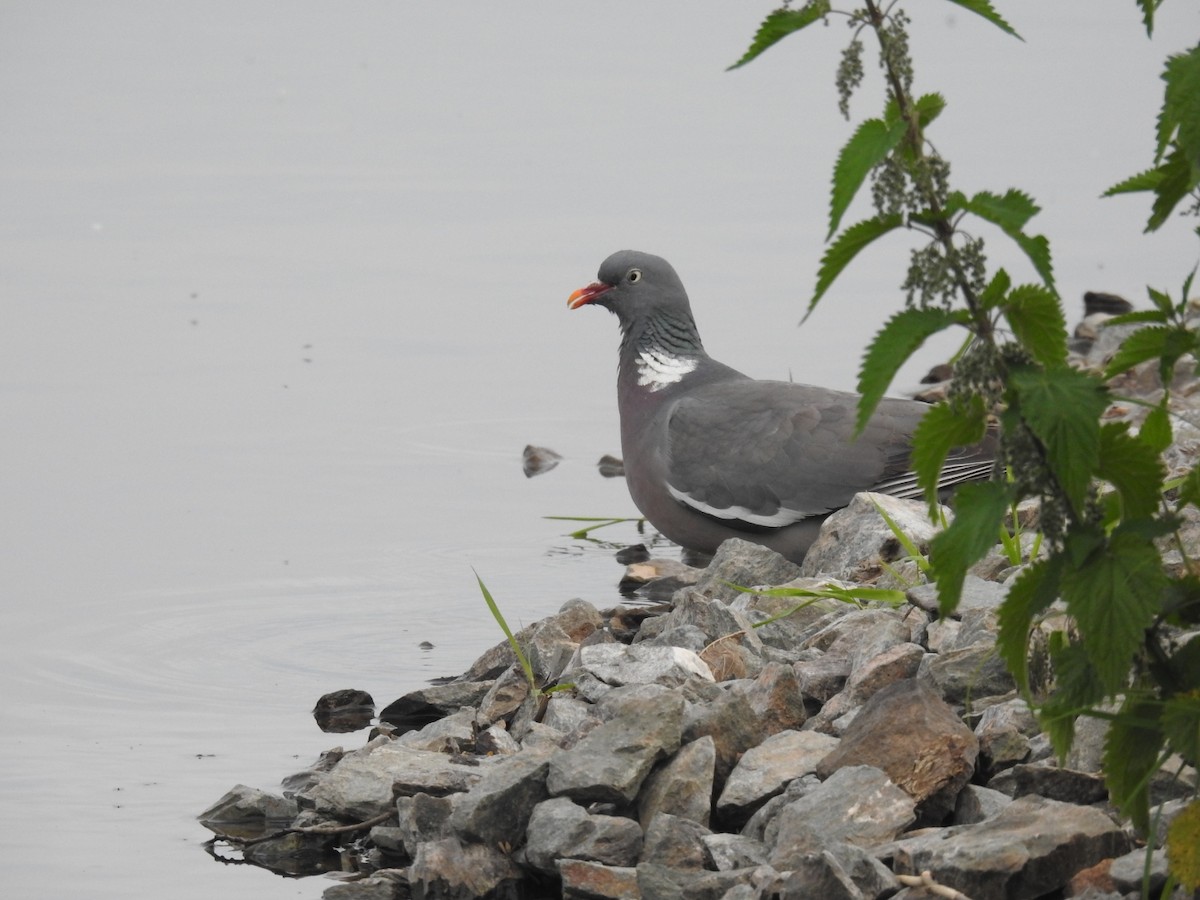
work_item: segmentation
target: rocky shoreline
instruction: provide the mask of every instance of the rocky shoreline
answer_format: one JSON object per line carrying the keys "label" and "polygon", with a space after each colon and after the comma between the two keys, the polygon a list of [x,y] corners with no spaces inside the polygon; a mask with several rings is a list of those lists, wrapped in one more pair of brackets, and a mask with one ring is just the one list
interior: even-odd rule
{"label": "rocky shoreline", "polygon": [[[239,848],[245,861],[291,873],[353,869],[323,893],[330,900],[393,900],[397,898],[781,898],[969,898],[975,900],[1076,897],[1097,900],[1159,895],[1166,880],[1164,831],[1197,790],[1197,772],[1171,760],[1151,783],[1154,830],[1147,848],[1111,807],[1100,771],[1105,723],[1081,718],[1071,756],[1060,765],[996,652],[997,610],[1019,570],[998,551],[974,567],[954,618],[937,618],[935,585],[926,585],[871,501],[877,502],[922,549],[932,534],[922,505],[862,494],[851,507],[831,517],[801,569],[761,546],[730,540],[704,570],[649,559],[631,566],[626,576],[669,602],[601,611],[578,599],[516,635],[543,690],[533,691],[507,642],[496,645],[456,680],[410,693],[384,709],[372,737],[359,750],[330,750],[312,768],[286,779],[278,794],[238,785],[199,817],[222,845]],[[849,602],[821,595],[830,585],[851,592],[863,584],[893,589],[901,603]],[[1200,430],[1181,424],[1167,463],[1191,466],[1200,447]],[[1195,415],[1193,384],[1175,394]],[[1200,523],[1188,522],[1186,539],[1200,547]],[[1046,631],[1070,626],[1062,616],[1039,626]],[[1031,666],[1045,671],[1034,640]],[[734,585],[794,589],[746,592]],[[1122,388],[1136,393],[1137,371]],[[1143,397],[1158,389],[1146,376]]]}
{"label": "rocky shoreline", "polygon": [[[329,900],[423,897],[867,898],[963,895],[974,900],[1060,896],[1104,898],[1139,895],[1148,858],[1152,887],[1166,881],[1162,849],[1146,854],[1109,805],[1099,769],[1104,729],[1085,719],[1072,755],[1061,768],[995,652],[996,609],[1013,574],[1000,559],[984,560],[997,579],[970,577],[956,618],[937,620],[929,585],[910,590],[901,608],[737,591],[734,583],[814,589],[826,584],[762,547],[731,540],[706,569],[670,576],[696,579],[654,615],[632,606],[601,612],[579,599],[518,634],[540,684],[572,684],[571,690],[534,694],[506,642],[495,646],[457,680],[411,693],[384,710],[380,720],[429,721],[414,730],[386,729],[357,751],[332,751],[275,795],[239,786],[200,817],[222,839],[248,843],[244,858],[281,871],[353,843],[364,877],[325,890]],[[1196,772],[1164,771],[1153,787],[1161,832],[1195,789]],[[852,531],[886,553],[892,532],[861,521]],[[940,888],[905,886],[923,875]]]}

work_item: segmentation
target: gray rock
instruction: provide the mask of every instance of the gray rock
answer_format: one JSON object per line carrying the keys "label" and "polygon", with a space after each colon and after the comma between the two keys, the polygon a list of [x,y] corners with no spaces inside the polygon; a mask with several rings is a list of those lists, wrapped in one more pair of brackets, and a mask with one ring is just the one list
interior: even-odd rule
{"label": "gray rock", "polygon": [[960,704],[982,698],[1005,694],[1015,689],[1015,683],[997,652],[994,643],[979,642],[966,647],[936,654],[929,654],[923,659],[918,671],[918,678],[934,687],[948,703]]}
{"label": "gray rock", "polygon": [[660,812],[651,821],[645,831],[640,861],[654,863],[676,869],[691,869],[700,870],[707,867],[709,859],[704,837],[712,834],[707,828],[694,821]]}
{"label": "gray rock", "polygon": [[789,867],[791,871],[784,884],[780,896],[781,900],[807,900],[814,897],[823,900],[864,900],[864,894],[855,884],[831,852],[824,850],[817,850],[793,858]]}
{"label": "gray rock", "polygon": [[442,753],[450,753],[472,748],[475,741],[475,727],[476,711],[470,707],[464,707],[451,714],[428,724],[418,730],[409,731],[394,739],[394,745]]}
{"label": "gray rock", "polygon": [[800,573],[799,567],[773,551],[760,545],[734,538],[723,542],[696,584],[695,589],[706,596],[729,602],[742,593],[729,585],[736,585],[747,588],[765,585],[776,586],[795,579]]}
{"label": "gray rock", "polygon": [[870,852],[856,845],[842,842],[835,842],[826,849],[833,856],[850,879],[866,898],[889,896],[899,888],[899,883],[890,869],[886,866]]}
{"label": "gray rock", "polygon": [[557,874],[557,860],[566,858],[592,861],[612,866],[632,866],[637,862],[643,839],[642,829],[636,821],[622,817],[592,814],[565,797],[557,797],[543,802],[533,809],[526,832],[525,857],[532,867],[549,874]]}
{"label": "gray rock", "polygon": [[666,813],[689,819],[707,827],[710,819],[716,758],[714,742],[709,735],[682,745],[673,756],[655,768],[645,780],[638,796],[638,817],[644,829],[658,813]]}
{"label": "gray rock", "polygon": [[700,872],[673,869],[651,863],[641,863],[637,868],[640,896],[649,900],[733,900],[737,898],[766,898],[778,895],[781,885],[780,874],[768,866],[719,872]]}
{"label": "gray rock", "polygon": [[412,863],[408,869],[408,878],[413,898],[437,898],[441,900],[470,900],[485,896],[503,896],[516,890],[523,877],[521,870],[509,857],[496,848],[481,844],[465,844],[452,837],[418,844]]}
{"label": "gray rock", "polygon": [[630,646],[619,644],[601,644],[581,648],[578,669],[570,671],[565,675],[579,684],[581,675],[588,675],[609,688],[632,684],[660,684],[674,687],[692,679],[713,681],[712,672],[695,652],[683,648],[642,643]]}
{"label": "gray rock", "polygon": [[760,841],[745,835],[721,832],[709,834],[702,839],[716,870],[724,871],[767,864],[769,855],[767,847]]}
{"label": "gray rock", "polygon": [[[1140,897],[1143,884],[1143,877],[1147,863],[1147,849],[1136,849],[1112,860],[1108,873],[1118,891],[1125,893],[1137,893]],[[1149,879],[1150,895],[1155,896],[1161,893],[1168,876],[1168,859],[1165,850],[1151,850],[1149,860]]]}
{"label": "gray rock", "polygon": [[838,770],[819,786],[783,807],[775,818],[770,860],[771,865],[779,870],[791,869],[808,854],[825,849],[832,843],[844,842],[867,848],[891,841],[915,821],[914,800],[893,783],[882,770],[866,766],[849,766]]}
{"label": "gray rock", "polygon": [[453,811],[450,825],[462,836],[487,843],[496,844],[524,832],[533,808],[548,797],[546,781],[549,764],[548,758],[530,753],[523,753],[499,760],[475,786],[459,799]]}
{"label": "gray rock", "polygon": [[[742,593],[730,602],[730,607],[743,613],[747,619],[756,624],[771,619],[767,624],[757,625],[755,632],[765,645],[793,654],[809,635],[811,626],[820,618],[831,613],[840,615],[850,611],[851,607],[837,600],[822,597],[780,596],[763,593]],[[830,579],[799,578],[788,582],[778,587],[816,590],[829,583]]]}
{"label": "gray rock", "polygon": [[420,844],[454,836],[450,822],[455,802],[465,795],[457,794],[446,797],[437,797],[422,793],[399,797],[396,802],[398,817],[397,829],[400,846],[411,859]]}
{"label": "gray rock", "polygon": [[846,508],[837,511],[822,523],[820,534],[805,557],[801,570],[804,576],[826,574],[852,581],[867,581],[881,572],[883,563],[889,563],[905,556],[906,551],[876,507],[882,508],[900,530],[923,552],[927,552],[929,542],[939,529],[929,521],[926,505],[922,502],[904,500],[880,493],[858,493]]}
{"label": "gray rock", "polygon": [[781,731],[799,729],[806,721],[807,713],[796,674],[790,666],[776,662],[766,664],[754,679],[741,681],[731,685],[730,690],[736,695],[742,696],[760,720],[765,734],[773,734]]}
{"label": "gray rock", "polygon": [[716,755],[715,784],[722,784],[743,752],[761,742],[766,736],[765,724],[742,695],[717,685],[693,684],[686,693],[688,700],[685,710],[683,740],[688,743],[710,735]]}
{"label": "gray rock", "polygon": [[334,885],[325,889],[322,895],[323,900],[397,900],[410,896],[407,887],[407,873],[387,870],[374,873],[367,877],[357,881]]}
{"label": "gray rock", "polygon": [[529,684],[521,667],[515,662],[511,667],[501,673],[478,704],[476,719],[479,724],[483,727],[502,720],[511,719],[530,695]]}
{"label": "gray rock", "polygon": [[564,693],[554,693],[549,698],[541,724],[555,729],[564,734],[572,733],[587,721],[598,725],[599,720],[595,713],[594,705]]}
{"label": "gray rock", "polygon": [[[968,574],[964,579],[960,601],[953,615],[957,618],[963,618],[964,614],[973,610],[998,608],[1007,593],[1007,587],[991,580],[985,580],[973,574]],[[906,597],[912,605],[934,614],[940,614],[938,589],[936,584],[922,584],[906,590]]]}
{"label": "gray rock", "polygon": [[661,692],[653,695],[633,697],[621,706],[616,715],[590,732],[570,750],[560,750],[551,758],[547,784],[551,796],[565,796],[582,801],[610,801],[628,803],[634,799],[643,781],[655,763],[675,753],[681,745],[684,704],[683,698],[674,692]]}
{"label": "gray rock", "polygon": [[298,798],[311,804],[317,811],[335,816],[364,820],[371,818],[392,807],[396,793],[414,794],[419,792],[441,794],[466,790],[481,779],[491,761],[484,759],[468,764],[450,757],[445,754],[397,746],[384,737],[370,742],[361,750],[348,754],[312,789]]}
{"label": "gray rock", "polygon": [[511,755],[520,751],[521,746],[501,722],[489,726],[478,734],[475,739],[475,752],[480,755]]}
{"label": "gray rock", "polygon": [[911,678],[915,675],[926,652],[922,647],[913,643],[905,642],[890,646],[863,661],[852,660],[852,671],[844,689],[852,703],[861,704],[888,685]]}
{"label": "gray rock", "polygon": [[836,655],[815,649],[805,652],[813,655],[795,663],[794,670],[802,696],[823,704],[842,691],[850,674],[851,666],[849,658],[843,655]]}
{"label": "gray rock", "polygon": [[1035,717],[1025,701],[1019,698],[991,706],[984,710],[974,730],[980,744],[980,768],[983,773],[990,775],[1028,759],[1031,753],[1030,739],[1038,730]]}
{"label": "gray rock", "polygon": [[1035,764],[1022,764],[1003,771],[989,780],[988,787],[1016,798],[1028,795],[1036,795],[1058,801],[1085,805],[1105,800],[1109,794],[1101,776],[1049,765]]}
{"label": "gray rock", "polygon": [[270,831],[288,827],[299,811],[295,800],[268,793],[249,786],[238,784],[198,816],[198,820],[209,830],[222,837],[241,839],[255,839]]}
{"label": "gray rock", "polygon": [[958,795],[953,816],[949,824],[956,825],[976,824],[995,817],[1012,802],[1012,798],[1005,793],[977,785],[968,784]]}
{"label": "gray rock", "polygon": [[978,743],[973,733],[928,686],[914,679],[895,683],[875,694],[864,706],[845,732],[840,743],[817,767],[818,775],[825,776],[844,766],[873,766],[882,770],[917,802],[917,812],[920,819],[931,824],[941,823],[953,808],[958,793],[971,777],[978,751]]}
{"label": "gray rock", "polygon": [[783,731],[769,737],[760,744],[747,750],[732,771],[716,804],[716,809],[723,822],[736,825],[742,824],[769,798],[781,793],[789,781],[815,771],[818,763],[838,745],[838,739],[813,731]]}
{"label": "gray rock", "polygon": [[1098,810],[1030,796],[1018,799],[997,816],[982,823],[927,831],[922,835],[896,842],[893,867],[897,874],[918,874],[926,869],[937,873],[937,880],[977,900],[1024,900],[1041,896],[1061,888],[1073,873],[1128,850],[1128,836],[1107,816]]}
{"label": "gray rock", "polygon": [[636,867],[609,866],[594,862],[572,859],[561,859],[558,864],[558,873],[562,882],[562,900],[626,900],[639,897]]}

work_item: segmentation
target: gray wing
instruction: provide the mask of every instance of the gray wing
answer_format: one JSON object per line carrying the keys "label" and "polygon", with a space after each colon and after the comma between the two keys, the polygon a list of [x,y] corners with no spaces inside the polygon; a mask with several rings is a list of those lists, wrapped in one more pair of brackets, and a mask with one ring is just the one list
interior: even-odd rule
{"label": "gray wing", "polygon": [[[745,380],[719,383],[696,389],[670,407],[665,418],[668,491],[677,500],[711,516],[767,528],[781,527],[811,516],[822,516],[849,503],[856,492],[871,490],[911,497],[921,496],[908,465],[910,436],[929,406],[915,401],[884,399],[858,439],[853,438],[858,396],[799,384]],[[960,480],[985,476],[991,467],[990,456],[973,456],[969,469],[946,470]]]}

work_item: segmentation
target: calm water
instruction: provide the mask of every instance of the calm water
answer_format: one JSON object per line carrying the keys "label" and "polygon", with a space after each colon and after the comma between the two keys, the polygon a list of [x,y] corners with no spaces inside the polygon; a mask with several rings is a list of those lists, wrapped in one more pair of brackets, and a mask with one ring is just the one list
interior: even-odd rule
{"label": "calm water", "polygon": [[[745,70],[725,74],[769,8],[711,2],[483,5],[419,8],[396,3],[0,3],[0,589],[3,601],[0,666],[0,882],[9,897],[318,897],[328,880],[291,881],[208,859],[194,815],[239,781],[269,789],[339,740],[318,732],[307,711],[322,692],[354,686],[386,703],[436,675],[456,673],[499,637],[473,586],[475,566],[514,622],[532,622],[575,595],[609,605],[620,571],[605,548],[570,539],[547,515],[633,514],[624,486],[594,473],[600,454],[619,451],[613,393],[616,321],[593,310],[568,314],[564,301],[610,251],[627,245],[667,255],[685,278],[713,354],[752,373],[850,387],[869,332],[894,308],[904,249],[876,247],[803,329],[795,329],[820,259],[831,159],[850,131],[837,115],[831,83],[841,26],[794,38]],[[1153,45],[1143,38],[1130,2],[1003,3],[1028,42],[1021,45],[958,11],[918,24],[917,51],[937,40],[961,43],[918,68],[918,86],[943,91],[951,103],[933,135],[967,189],[1024,187],[1049,209],[1036,224],[1053,239],[1063,295],[1099,288],[1141,299],[1145,283],[1175,289],[1196,253],[1182,225],[1159,237],[1140,236],[1142,199],[1096,200],[1104,187],[1148,164],[1162,57],[1196,40],[1200,17],[1189,3],[1169,3]],[[552,474],[525,480],[519,454],[528,441],[552,446],[567,458]],[[1020,280],[1030,272],[1008,251],[1000,256]],[[854,108],[861,117],[877,105],[869,93]],[[971,111],[1003,98],[1005,113]]]}

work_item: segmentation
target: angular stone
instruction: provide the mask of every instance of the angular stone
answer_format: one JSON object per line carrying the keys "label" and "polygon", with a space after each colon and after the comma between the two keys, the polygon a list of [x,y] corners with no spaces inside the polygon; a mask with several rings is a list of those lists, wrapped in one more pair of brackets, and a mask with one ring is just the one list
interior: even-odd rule
{"label": "angular stone", "polygon": [[591,814],[564,796],[542,802],[533,810],[526,832],[525,856],[530,865],[542,872],[557,874],[557,860],[567,858],[591,861],[613,866],[632,866],[637,862],[643,839],[642,829],[636,821],[622,817]]}
{"label": "angular stone", "polygon": [[776,662],[766,664],[752,681],[744,681],[732,686],[732,691],[743,696],[762,724],[764,732],[769,735],[782,731],[799,729],[806,722],[807,714],[796,673],[790,666]]}
{"label": "angular stone", "polygon": [[[1007,594],[1007,587],[994,581],[985,580],[973,574],[968,574],[964,579],[960,600],[953,616],[961,619],[969,610],[998,608]],[[939,614],[939,599],[937,585],[932,583],[915,586],[906,591],[906,597],[914,606],[934,614]]]}
{"label": "angular stone", "polygon": [[637,868],[640,897],[656,900],[744,900],[777,896],[781,885],[780,874],[767,865],[720,872],[699,872],[673,869],[651,863],[640,863]]}
{"label": "angular stone", "polygon": [[444,898],[448,900],[466,900],[486,896],[505,896],[516,890],[523,877],[521,870],[509,857],[496,848],[482,844],[464,844],[452,836],[418,845],[411,866],[407,869],[413,898]]}
{"label": "angular stone", "polygon": [[879,653],[853,666],[852,672],[844,688],[852,703],[863,703],[884,687],[911,678],[915,675],[926,652],[922,647],[913,643],[906,642],[890,646]]}
{"label": "angular stone", "polygon": [[1032,764],[1034,765],[1018,765],[1003,771],[989,780],[988,787],[1016,798],[1032,794],[1058,801],[1083,805],[1104,801],[1108,795],[1107,788],[1101,776],[1053,766]]}
{"label": "angular stone", "polygon": [[968,784],[958,795],[954,812],[949,824],[956,825],[976,824],[995,817],[1012,802],[1012,798],[1002,792],[977,785]]}
{"label": "angular stone", "polygon": [[573,859],[563,859],[558,862],[558,872],[562,881],[562,900],[635,900],[639,900],[640,894],[638,889],[636,868],[609,866],[598,863]]}
{"label": "angular stone", "polygon": [[655,763],[675,753],[680,746],[683,721],[684,701],[680,695],[668,691],[649,696],[634,698],[624,704],[615,716],[592,730],[571,749],[558,751],[550,760],[547,787],[551,796],[565,796],[585,802],[598,801],[631,802],[636,796],[644,779]]}
{"label": "angular stone", "polygon": [[511,841],[513,836],[524,832],[533,808],[548,797],[546,780],[549,764],[547,756],[539,756],[532,753],[523,753],[499,760],[475,786],[458,800],[451,818],[451,826],[462,836],[487,843],[496,844],[503,840]]}
{"label": "angular stone", "polygon": [[713,833],[704,837],[703,841],[716,869],[720,871],[751,867],[767,863],[769,854],[766,846],[760,841],[745,835],[726,833]]}
{"label": "angular stone", "polygon": [[[808,636],[812,625],[827,614],[841,615],[849,611],[849,606],[834,599],[779,596],[762,593],[742,593],[730,603],[730,607],[743,613],[749,621],[756,623],[771,619],[768,624],[758,625],[754,631],[766,645],[793,654]],[[785,583],[779,587],[813,590],[829,583],[830,579],[801,578]]]}
{"label": "angular stone", "polygon": [[801,694],[823,704],[842,691],[850,674],[851,666],[849,658],[842,655],[836,655],[815,649],[809,652],[817,655],[796,662],[794,668]]}
{"label": "angular stone", "polygon": [[625,685],[649,683],[676,686],[692,679],[714,680],[710,669],[695,652],[679,647],[654,645],[643,643],[630,646],[622,644],[600,644],[580,648],[578,669],[571,670],[566,674],[579,685],[583,676],[589,676],[608,688]]}
{"label": "angular stone", "polygon": [[856,495],[846,507],[837,511],[823,523],[818,537],[809,550],[802,566],[802,574],[808,576],[826,574],[856,582],[870,581],[882,572],[882,564],[897,560],[908,554],[876,507],[882,508],[901,532],[907,536],[923,552],[927,551],[929,542],[939,529],[929,521],[927,507],[923,502],[899,499],[885,494],[865,492]]}
{"label": "angular stone", "polygon": [[973,733],[929,687],[914,679],[889,685],[869,700],[846,730],[839,745],[818,766],[817,775],[825,776],[846,765],[869,765],[881,769],[917,802],[918,816],[932,824],[940,823],[954,807],[956,796],[972,775],[979,745]]}
{"label": "angular stone", "polygon": [[497,678],[479,703],[476,717],[481,726],[485,727],[499,721],[511,718],[530,695],[529,684],[519,664],[514,664]]}
{"label": "angular stone", "polygon": [[782,792],[789,781],[808,773],[815,772],[818,764],[838,745],[838,739],[812,731],[783,731],[769,737],[760,744],[747,750],[732,771],[716,804],[716,810],[723,820],[739,826],[766,800]]}
{"label": "angular stone", "polygon": [[800,568],[779,554],[763,546],[734,538],[723,542],[697,582],[695,589],[705,595],[728,603],[742,593],[729,585],[737,585],[741,587],[776,586],[794,579],[800,575]]}
{"label": "angular stone", "polygon": [[462,798],[463,794],[456,794],[449,797],[436,797],[421,793],[397,798],[396,804],[398,816],[397,830],[400,844],[409,857],[414,856],[419,844],[453,836],[453,831],[450,822],[456,798]]}
{"label": "angular stone", "polygon": [[640,824],[645,828],[657,813],[667,813],[689,819],[707,827],[710,819],[716,758],[715,746],[711,736],[704,736],[683,746],[670,758],[655,768],[645,780],[638,796],[638,812]]}
{"label": "angular stone", "polygon": [[[459,680],[445,684],[431,686],[405,694],[382,710],[379,715],[380,721],[395,725],[400,733],[419,728],[431,722],[453,713],[464,707],[474,708],[491,687],[495,676],[487,680],[464,681]],[[495,675],[505,668],[500,666]]]}
{"label": "angular stone", "polygon": [[[386,870],[373,873],[369,876],[360,880],[343,884],[336,884],[326,888],[322,895],[322,900],[397,900],[410,896],[407,887],[407,874],[403,872],[397,873],[392,870]],[[402,874],[403,878],[394,877]]]}
{"label": "angular stone", "polygon": [[783,886],[779,900],[807,900],[814,897],[823,900],[864,900],[864,894],[853,882],[836,858],[829,851],[819,850],[793,858],[789,867],[791,871]]}
{"label": "angular stone", "polygon": [[1128,837],[1106,814],[1094,808],[1075,806],[1030,795],[1017,800],[992,819],[979,824],[930,830],[919,836],[896,842],[893,869],[899,874],[918,874],[926,869],[937,873],[938,881],[976,900],[1029,900],[1058,890],[1077,872],[1107,858],[1123,854],[1129,847]]}
{"label": "angular stone", "polygon": [[543,725],[553,728],[565,734],[569,734],[591,719],[594,725],[599,721],[595,713],[594,705],[563,693],[554,693],[549,698],[542,721]]}
{"label": "angular stone", "polygon": [[986,776],[1029,758],[1031,750],[1029,738],[1038,732],[1036,721],[1025,700],[1015,699],[988,707],[983,713],[974,730],[980,744],[980,769]]}
{"label": "angular stone", "polygon": [[808,853],[817,852],[836,842],[844,842],[867,848],[891,841],[915,821],[914,800],[889,780],[882,770],[866,766],[849,766],[838,770],[817,787],[782,808],[772,823],[770,864],[779,871],[790,869]]}
{"label": "angular stone", "polygon": [[715,783],[721,785],[743,752],[760,743],[766,736],[764,724],[741,695],[716,685],[696,686],[690,695],[685,711],[683,741],[690,742],[706,736],[711,736],[716,755]]}
{"label": "angular stone", "polygon": [[479,781],[490,763],[486,758],[469,765],[441,753],[410,749],[390,743],[385,739],[376,739],[355,753],[348,754],[314,787],[304,796],[318,812],[364,820],[374,817],[391,808],[397,793],[412,794],[420,792],[437,794],[464,791]]}
{"label": "angular stone", "polygon": [[979,642],[969,646],[936,654],[929,654],[923,659],[917,677],[931,685],[948,703],[959,704],[971,699],[1003,695],[1015,689],[1015,683],[997,652],[994,643]]}
{"label": "angular stone", "polygon": [[268,793],[249,786],[238,784],[197,817],[200,823],[219,836],[241,839],[255,839],[270,831],[281,829],[288,826],[298,813],[298,806],[295,800]]}
{"label": "angular stone", "polygon": [[468,706],[415,730],[407,731],[394,739],[393,745],[441,753],[459,752],[474,747],[476,711]]}
{"label": "angular stone", "polygon": [[706,868],[709,858],[703,838],[711,833],[707,828],[693,821],[661,812],[653,818],[645,831],[640,861],[654,863],[676,869],[693,869],[700,870]]}

